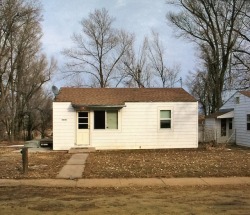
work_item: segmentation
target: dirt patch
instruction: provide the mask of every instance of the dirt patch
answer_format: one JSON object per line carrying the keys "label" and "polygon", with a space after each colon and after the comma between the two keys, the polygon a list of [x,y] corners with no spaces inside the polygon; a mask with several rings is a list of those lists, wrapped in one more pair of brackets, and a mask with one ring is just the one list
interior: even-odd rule
{"label": "dirt patch", "polygon": [[28,174],[24,175],[23,173],[22,160],[22,156],[20,152],[22,150],[19,148],[12,148],[0,147],[0,178],[10,179],[31,178],[55,178],[61,169],[66,163],[71,156],[71,155],[66,152],[52,152],[54,151],[46,152],[35,152],[29,153],[29,163]]}
{"label": "dirt patch", "polygon": [[176,177],[215,177],[250,176],[250,149],[238,147],[206,147],[208,146],[197,149],[184,149],[150,150],[103,151],[99,151],[95,153],[91,153],[87,159],[87,161],[83,175],[84,178],[142,178],[163,177],[167,178]]}
{"label": "dirt patch", "polygon": [[160,188],[156,187],[130,188],[93,188],[89,189],[69,188],[49,188],[27,187],[0,187],[0,209],[2,214],[16,214],[20,215],[39,214],[77,214],[86,214],[90,215],[99,214],[132,214],[136,215],[147,214],[208,214],[248,214],[250,206],[250,197],[249,186],[246,185],[242,186],[237,186],[191,187],[170,187]]}
{"label": "dirt patch", "polygon": [[[89,154],[83,175],[83,178],[140,178],[163,177],[169,178],[174,177],[218,177],[241,176],[250,176],[250,148],[245,148],[228,146],[218,147],[212,147],[207,145],[198,149],[175,149],[153,150],[131,150],[109,151],[99,151]],[[10,179],[33,178],[55,178],[61,169],[72,156],[65,151],[61,152],[56,151],[29,153],[29,170],[27,175],[22,174],[22,157],[20,152],[20,148],[14,148],[0,147],[0,178]]]}

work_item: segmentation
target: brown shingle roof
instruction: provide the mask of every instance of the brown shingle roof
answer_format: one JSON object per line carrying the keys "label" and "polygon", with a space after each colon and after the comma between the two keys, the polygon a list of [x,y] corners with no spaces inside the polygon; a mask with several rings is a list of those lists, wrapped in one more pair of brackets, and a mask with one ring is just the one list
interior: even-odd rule
{"label": "brown shingle roof", "polygon": [[61,88],[59,93],[56,97],[55,101],[60,102],[70,102],[75,105],[124,105],[125,102],[196,102],[196,99],[184,90],[181,88]]}
{"label": "brown shingle roof", "polygon": [[240,91],[240,93],[250,98],[250,91]]}

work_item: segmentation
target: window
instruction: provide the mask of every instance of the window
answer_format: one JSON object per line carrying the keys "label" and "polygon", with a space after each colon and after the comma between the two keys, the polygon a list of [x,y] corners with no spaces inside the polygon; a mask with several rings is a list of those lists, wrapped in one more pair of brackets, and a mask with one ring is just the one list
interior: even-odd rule
{"label": "window", "polygon": [[111,110],[107,111],[94,111],[94,129],[118,129],[118,111],[116,110]]}
{"label": "window", "polygon": [[250,130],[250,114],[247,114],[247,130]]}
{"label": "window", "polygon": [[78,129],[88,129],[88,112],[78,112]]}
{"label": "window", "polygon": [[232,129],[233,125],[232,127],[232,118],[229,118],[229,129]]}
{"label": "window", "polygon": [[171,128],[171,110],[160,110],[160,128],[163,129]]}
{"label": "window", "polygon": [[239,97],[235,97],[235,104],[239,104],[240,102],[240,98]]}

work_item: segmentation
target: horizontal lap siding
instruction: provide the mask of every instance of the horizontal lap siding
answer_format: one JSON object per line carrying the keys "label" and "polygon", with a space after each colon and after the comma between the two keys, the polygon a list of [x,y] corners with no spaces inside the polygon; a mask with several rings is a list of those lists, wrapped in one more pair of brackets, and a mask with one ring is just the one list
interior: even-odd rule
{"label": "horizontal lap siding", "polygon": [[[234,121],[236,132],[236,143],[240,145],[249,146],[250,148],[250,131],[247,131],[246,126],[247,121],[245,120],[247,119],[245,115],[250,114],[250,98],[240,93],[237,93],[232,97],[223,105],[221,109],[235,108],[234,109]],[[235,98],[238,97],[240,98],[239,102],[240,100],[239,104],[235,104]]]}
{"label": "horizontal lap siding", "polygon": [[76,129],[76,113],[72,106],[70,102],[53,102],[53,149],[56,150],[67,150],[75,145],[75,139],[76,133],[75,135]]}
{"label": "horizontal lap siding", "polygon": [[[135,149],[142,148],[185,148],[198,147],[198,111],[196,102],[192,103],[189,103],[126,103],[126,106],[120,110],[119,121],[120,125],[119,130],[114,131],[104,130],[94,130],[92,125],[90,133],[91,137],[91,145],[99,149],[122,149],[131,148]],[[173,126],[171,130],[159,130],[159,109],[167,110],[172,108],[172,114]]]}

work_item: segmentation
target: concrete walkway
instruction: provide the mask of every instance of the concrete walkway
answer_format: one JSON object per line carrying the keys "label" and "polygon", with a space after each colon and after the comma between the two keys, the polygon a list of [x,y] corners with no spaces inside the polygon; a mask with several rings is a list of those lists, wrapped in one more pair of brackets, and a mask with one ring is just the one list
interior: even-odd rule
{"label": "concrete walkway", "polygon": [[105,187],[116,187],[114,188],[123,187],[157,187],[190,186],[212,186],[221,185],[219,186],[226,185],[250,185],[250,177],[231,177],[227,178],[140,178],[118,179],[78,179],[74,180],[58,179],[22,179],[18,180],[14,179],[0,179],[0,187],[11,186],[24,186],[45,187],[73,187],[82,188]]}
{"label": "concrete walkway", "polygon": [[75,179],[82,178],[82,174],[84,170],[85,166],[86,158],[87,160],[88,154],[86,153],[80,153],[76,154],[73,154],[66,164],[61,170],[57,176],[56,178],[61,179]]}

